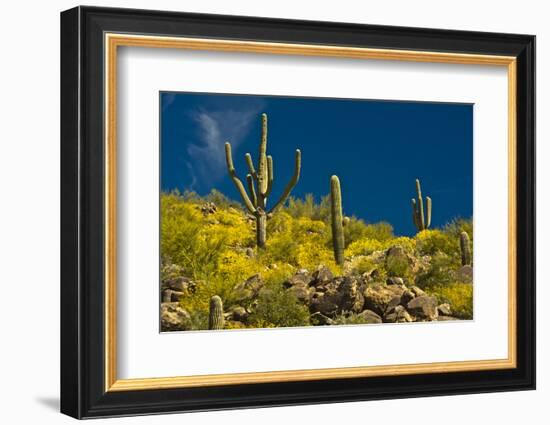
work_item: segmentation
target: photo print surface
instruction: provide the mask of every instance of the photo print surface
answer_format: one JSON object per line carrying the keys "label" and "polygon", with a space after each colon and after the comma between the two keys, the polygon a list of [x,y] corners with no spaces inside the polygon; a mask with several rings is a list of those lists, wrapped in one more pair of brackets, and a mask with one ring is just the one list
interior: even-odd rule
{"label": "photo print surface", "polygon": [[161,159],[160,164],[160,328],[161,332],[425,322],[473,319],[473,104],[172,92],[160,92]]}

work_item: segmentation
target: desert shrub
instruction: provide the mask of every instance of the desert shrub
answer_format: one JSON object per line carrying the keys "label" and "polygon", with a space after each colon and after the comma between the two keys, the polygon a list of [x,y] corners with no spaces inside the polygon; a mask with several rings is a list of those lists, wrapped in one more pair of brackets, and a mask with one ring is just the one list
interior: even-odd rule
{"label": "desert shrub", "polygon": [[382,242],[375,239],[360,239],[350,244],[345,251],[345,256],[368,255],[376,251],[385,249],[385,244]]}
{"label": "desert shrub", "polygon": [[440,285],[433,285],[428,288],[430,294],[436,296],[440,303],[449,303],[452,308],[452,314],[456,317],[468,320],[473,319],[473,288],[472,284],[464,283],[450,283],[452,284]]}
{"label": "desert shrub", "polygon": [[418,275],[415,282],[419,287],[424,288],[435,285],[448,284],[452,282],[456,279],[456,261],[445,253],[439,252],[432,256],[429,267],[425,272]]}
{"label": "desert shrub", "polygon": [[284,290],[280,285],[273,285],[261,291],[255,310],[248,319],[248,323],[254,327],[285,327],[306,326],[310,325],[308,308],[300,303],[292,292]]}
{"label": "desert shrub", "polygon": [[322,197],[319,203],[315,203],[315,197],[311,194],[306,194],[303,200],[295,197],[290,197],[284,211],[294,218],[298,218],[305,217],[314,220],[322,221],[328,223],[330,219],[330,197],[326,196]]}
{"label": "desert shrub", "polygon": [[182,267],[187,276],[198,279],[212,275],[215,270],[218,258],[223,249],[226,242],[226,234],[208,234],[205,230],[204,218],[194,205],[183,202],[179,195],[162,195],[161,200],[161,252],[163,257],[170,258],[173,263]]}
{"label": "desert shrub", "polygon": [[458,239],[460,236],[461,231],[466,231],[471,241],[473,241],[473,224],[472,219],[456,218],[444,226],[443,231],[453,237]]}
{"label": "desert shrub", "polygon": [[353,272],[357,274],[369,273],[380,266],[380,264],[373,259],[369,257],[364,257],[355,263],[353,268]]}
{"label": "desert shrub", "polygon": [[423,230],[416,235],[416,246],[420,255],[433,255],[439,252],[443,253],[447,255],[458,262],[460,257],[459,239],[451,234],[438,230]]}
{"label": "desert shrub", "polygon": [[386,271],[388,276],[401,277],[410,277],[410,266],[408,258],[405,256],[389,256],[384,263],[384,267]]}
{"label": "desert shrub", "polygon": [[242,210],[242,204],[238,202],[232,200],[226,196],[222,193],[215,189],[212,189],[211,191],[204,199],[205,202],[210,202],[214,203],[217,207],[226,208],[233,208],[238,210]]}
{"label": "desert shrub", "polygon": [[399,236],[401,237],[397,237],[390,239],[386,240],[384,244],[384,249],[387,249],[393,246],[401,246],[406,253],[413,254],[416,248],[416,239],[403,236]]}

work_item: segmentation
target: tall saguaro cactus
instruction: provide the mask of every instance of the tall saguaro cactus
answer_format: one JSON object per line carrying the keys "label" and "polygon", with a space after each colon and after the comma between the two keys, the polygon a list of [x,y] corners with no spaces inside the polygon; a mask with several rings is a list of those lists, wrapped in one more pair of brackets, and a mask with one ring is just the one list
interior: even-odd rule
{"label": "tall saguaro cactus", "polygon": [[344,219],[342,209],[342,201],[340,183],[338,176],[333,175],[330,180],[330,190],[331,212],[331,219],[332,235],[334,254],[336,263],[340,265],[344,265],[344,247],[345,243],[344,236]]}
{"label": "tall saguaro cactus", "polygon": [[461,256],[462,264],[463,266],[467,265],[471,265],[472,262],[470,244],[470,240],[467,232],[463,231],[460,235],[460,240]]}
{"label": "tall saguaro cactus", "polygon": [[209,312],[209,330],[216,330],[223,329],[224,325],[223,309],[223,305],[222,301],[220,297],[215,295],[210,299]]}
{"label": "tall saguaro cactus", "polygon": [[301,167],[301,153],[299,149],[296,150],[295,155],[294,173],[277,202],[271,209],[267,210],[267,200],[271,193],[273,185],[273,160],[271,156],[267,154],[267,116],[264,112],[262,115],[262,129],[257,168],[255,168],[250,153],[246,153],[245,158],[249,172],[246,177],[249,194],[236,173],[232,158],[232,152],[230,143],[225,143],[225,150],[227,167],[233,182],[239,193],[246,208],[256,219],[256,225],[257,247],[264,248],[266,241],[266,229],[267,219],[274,211],[285,203],[292,190],[299,180]]}
{"label": "tall saguaro cactus", "polygon": [[430,197],[426,196],[426,217],[424,211],[424,205],[422,196],[421,187],[419,179],[416,179],[416,183],[417,199],[412,198],[413,221],[418,231],[422,231],[430,227],[431,221],[432,201]]}

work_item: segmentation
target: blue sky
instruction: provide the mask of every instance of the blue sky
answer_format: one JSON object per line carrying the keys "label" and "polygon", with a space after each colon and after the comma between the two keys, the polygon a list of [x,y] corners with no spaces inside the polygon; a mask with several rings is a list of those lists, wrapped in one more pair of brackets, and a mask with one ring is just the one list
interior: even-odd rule
{"label": "blue sky", "polygon": [[260,114],[268,113],[268,153],[274,157],[274,187],[271,199],[278,197],[292,175],[295,148],[302,150],[302,170],[300,179],[292,194],[299,198],[311,192],[318,199],[329,192],[329,179],[332,174],[338,175],[341,181],[344,213],[349,216],[354,215],[370,223],[384,221],[391,223],[397,235],[415,234],[411,213],[411,198],[415,196],[415,179],[420,178],[424,196],[431,196],[433,203],[432,227],[439,227],[456,217],[471,218],[473,209],[473,105],[459,104],[343,99],[161,92],[161,189],[166,192],[177,188],[181,191],[192,190],[203,196],[215,188],[236,201],[240,198],[226,172],[224,142],[231,141],[236,171],[244,182],[247,171],[244,154],[250,151],[256,164],[261,122]]}

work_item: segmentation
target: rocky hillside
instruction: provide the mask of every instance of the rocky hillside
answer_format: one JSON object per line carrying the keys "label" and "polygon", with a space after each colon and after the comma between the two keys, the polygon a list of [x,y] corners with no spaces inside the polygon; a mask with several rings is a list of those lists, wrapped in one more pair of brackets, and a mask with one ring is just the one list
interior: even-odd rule
{"label": "rocky hillside", "polygon": [[472,228],[470,220],[456,220],[441,229],[422,230],[414,237],[395,237],[388,223],[367,224],[353,217],[347,219],[343,267],[334,263],[328,205],[325,199],[317,205],[310,196],[303,200],[293,199],[268,221],[266,248],[256,248],[253,219],[238,206],[216,192],[205,199],[192,194],[162,194],[161,205],[161,327],[163,331],[211,329],[224,329],[412,322],[472,319]]}

